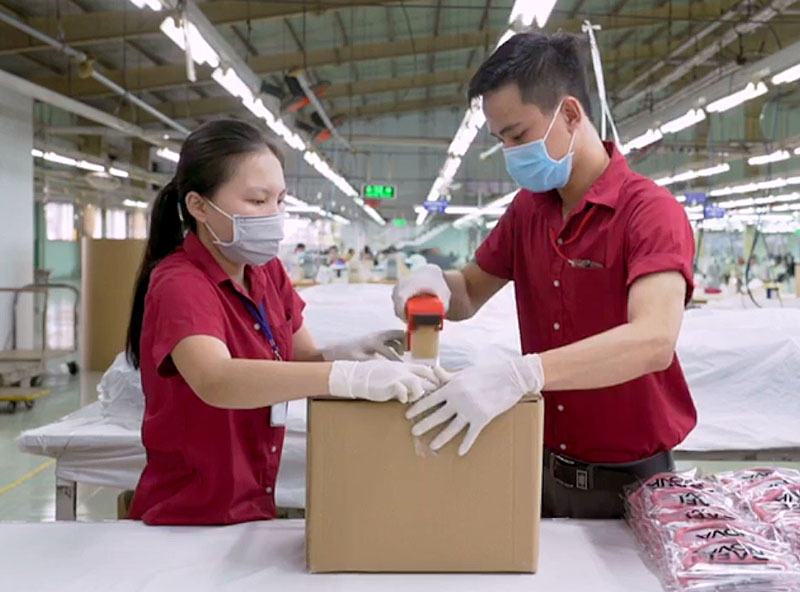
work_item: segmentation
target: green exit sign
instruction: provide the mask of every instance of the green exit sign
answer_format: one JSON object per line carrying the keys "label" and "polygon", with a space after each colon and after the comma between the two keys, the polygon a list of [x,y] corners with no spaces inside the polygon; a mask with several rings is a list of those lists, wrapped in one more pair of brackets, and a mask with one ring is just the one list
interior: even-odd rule
{"label": "green exit sign", "polygon": [[373,184],[371,185],[365,185],[363,191],[363,197],[367,199],[396,199],[396,186]]}

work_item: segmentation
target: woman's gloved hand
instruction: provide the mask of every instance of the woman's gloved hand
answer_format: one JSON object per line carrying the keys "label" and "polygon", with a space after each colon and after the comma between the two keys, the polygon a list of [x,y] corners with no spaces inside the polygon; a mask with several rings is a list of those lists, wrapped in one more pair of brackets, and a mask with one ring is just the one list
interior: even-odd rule
{"label": "woman's gloved hand", "polygon": [[439,388],[440,380],[433,368],[421,365],[415,365],[383,360],[372,360],[370,361],[337,361],[333,363],[329,379],[329,393],[334,397],[350,399],[360,399],[381,402],[395,400],[405,403],[417,401],[427,393]]}

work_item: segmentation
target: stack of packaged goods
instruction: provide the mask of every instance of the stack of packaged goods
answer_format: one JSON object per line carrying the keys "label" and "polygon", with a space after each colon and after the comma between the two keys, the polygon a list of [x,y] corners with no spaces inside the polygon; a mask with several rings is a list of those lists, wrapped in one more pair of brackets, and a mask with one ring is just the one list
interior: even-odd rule
{"label": "stack of packaged goods", "polygon": [[706,477],[696,470],[656,475],[628,494],[629,521],[638,539],[668,590],[683,591],[738,590],[800,590],[800,560],[798,542],[800,510],[800,472],[783,469],[752,469]]}

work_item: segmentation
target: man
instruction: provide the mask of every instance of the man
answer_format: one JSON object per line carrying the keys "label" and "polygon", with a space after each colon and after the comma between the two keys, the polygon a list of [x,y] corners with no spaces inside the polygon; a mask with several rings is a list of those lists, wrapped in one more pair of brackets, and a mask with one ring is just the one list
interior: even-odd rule
{"label": "man", "polygon": [[545,401],[543,515],[609,519],[623,515],[622,488],[627,484],[673,467],[670,450],[684,439],[696,423],[695,409],[674,350],[685,305],[692,295],[693,235],[683,208],[668,191],[632,171],[614,144],[602,142],[591,122],[583,40],[568,33],[536,33],[517,34],[485,61],[470,83],[469,99],[481,96],[490,132],[504,143],[508,172],[523,188],[476,254],[476,262],[446,274],[430,264],[400,283],[393,294],[396,312],[402,318],[407,298],[423,292],[438,295],[448,308],[448,319],[457,321],[471,317],[511,279],[515,284],[523,357],[497,363],[476,365],[451,377],[448,384],[408,410],[409,419],[439,407],[412,428],[416,436],[442,425],[446,426],[431,443],[436,450],[466,428],[459,452],[465,455],[484,427],[494,418],[513,407],[525,393],[543,392]]}

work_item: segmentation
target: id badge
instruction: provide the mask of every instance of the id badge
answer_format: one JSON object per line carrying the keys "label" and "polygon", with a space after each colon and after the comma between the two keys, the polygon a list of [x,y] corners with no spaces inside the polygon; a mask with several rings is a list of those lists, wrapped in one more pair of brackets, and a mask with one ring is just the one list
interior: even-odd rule
{"label": "id badge", "polygon": [[280,402],[272,405],[270,411],[270,425],[273,427],[284,427],[286,426],[288,411],[288,402]]}

